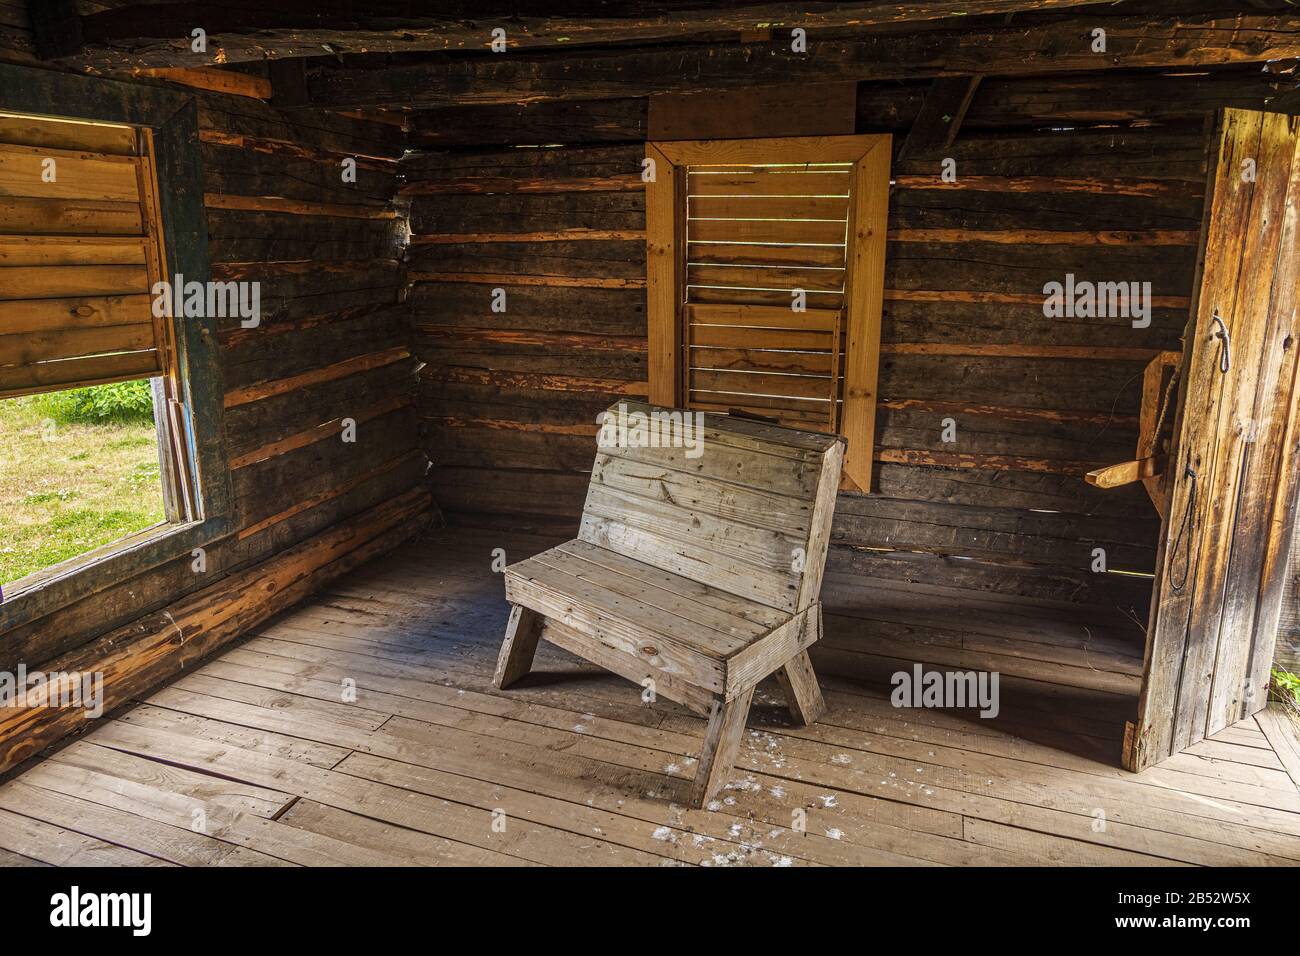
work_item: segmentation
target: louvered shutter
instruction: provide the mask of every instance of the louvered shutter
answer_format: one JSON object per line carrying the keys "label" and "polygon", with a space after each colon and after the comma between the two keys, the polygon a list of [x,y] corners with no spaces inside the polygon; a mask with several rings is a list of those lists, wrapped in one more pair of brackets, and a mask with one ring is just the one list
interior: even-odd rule
{"label": "louvered shutter", "polygon": [[0,398],[160,375],[166,366],[166,328],[152,313],[151,287],[162,275],[161,240],[149,133],[124,126],[0,115]]}
{"label": "louvered shutter", "polygon": [[[891,140],[886,134],[843,136],[663,141],[646,144],[647,393],[654,404],[755,413],[786,425],[841,434],[847,443],[843,487],[871,490],[881,332]],[[803,293],[802,311],[794,295]]]}
{"label": "louvered shutter", "polygon": [[807,429],[831,432],[838,430],[842,383],[847,234],[852,184],[852,163],[691,165],[686,167],[686,275],[683,336],[683,380],[689,406],[720,411],[739,408]]}

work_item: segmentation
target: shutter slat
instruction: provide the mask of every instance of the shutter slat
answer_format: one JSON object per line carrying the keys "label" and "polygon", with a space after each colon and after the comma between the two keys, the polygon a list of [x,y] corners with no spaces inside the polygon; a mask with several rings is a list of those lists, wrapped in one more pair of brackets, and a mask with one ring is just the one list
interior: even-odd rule
{"label": "shutter slat", "polygon": [[135,153],[136,141],[134,130],[126,126],[72,122],[0,113],[0,143],[53,149],[89,151],[112,155],[131,156]]}
{"label": "shutter slat", "polygon": [[849,192],[851,176],[846,172],[808,172],[788,170],[764,169],[741,170],[733,172],[696,172],[693,168],[688,178],[689,195],[725,196],[730,195],[845,195]]}
{"label": "shutter slat", "polygon": [[690,242],[688,246],[687,259],[692,262],[727,264],[772,265],[785,265],[795,267],[829,267],[844,266],[845,255],[843,246],[784,245],[745,243],[726,243]]}
{"label": "shutter slat", "polygon": [[741,348],[815,350],[831,351],[834,344],[831,333],[781,329],[769,329],[733,326],[690,325],[690,341],[694,346],[720,348],[736,347]]}
{"label": "shutter slat", "polygon": [[0,367],[0,398],[4,398],[82,386],[150,377],[159,374],[159,359],[157,351],[151,351],[79,358],[16,367]]}
{"label": "shutter slat", "polygon": [[[134,157],[122,157],[96,153],[46,149],[38,147],[0,145],[0,195],[41,198],[89,199],[125,202],[140,201],[136,171],[137,161]],[[47,160],[54,160],[54,180],[48,182],[44,177]]]}
{"label": "shutter slat", "polygon": [[0,196],[0,233],[47,234],[109,235],[138,236],[143,234],[143,220],[140,205],[133,202],[110,202],[80,199],[54,199]]}
{"label": "shutter slat", "polygon": [[778,267],[755,267],[687,264],[687,286],[719,286],[739,288],[775,289],[789,293],[797,288],[806,291],[843,292],[845,273],[843,269],[801,269]]}
{"label": "shutter slat", "polygon": [[107,296],[9,300],[0,309],[0,335],[97,327],[141,324],[151,320],[152,298],[148,294],[125,296]]}
{"label": "shutter slat", "polygon": [[0,267],[0,300],[13,299],[57,298],[76,296],[119,295],[148,291],[150,286],[147,267],[141,265],[87,265],[63,266]]}
{"label": "shutter slat", "polygon": [[721,401],[715,394],[704,392],[692,392],[689,397],[692,409],[728,413],[736,410],[775,420],[779,424],[797,428],[825,431],[831,431],[827,422],[828,416],[824,403],[820,404],[809,403],[807,407],[813,410],[780,407],[760,404],[757,399],[745,399],[741,397],[734,401]]}
{"label": "shutter slat", "polygon": [[10,335],[0,335],[0,366],[27,365],[55,360],[153,349],[154,337],[152,322],[131,325],[96,327]]}
{"label": "shutter slat", "polygon": [[834,330],[838,314],[835,310],[808,309],[802,312],[793,312],[787,303],[784,307],[753,306],[738,304],[719,304],[691,303],[686,306],[688,320],[692,323],[718,325],[748,326],[830,332]]}
{"label": "shutter slat", "polygon": [[799,351],[786,349],[778,350],[697,347],[690,349],[692,367],[696,369],[722,369],[732,371],[777,372],[781,373],[829,376],[832,372],[833,354],[829,351]]}
{"label": "shutter slat", "polygon": [[755,242],[779,244],[802,243],[813,243],[844,246],[846,233],[845,223],[833,221],[803,220],[780,221],[731,219],[723,220],[688,220],[688,242]]}
{"label": "shutter slat", "polygon": [[733,219],[830,220],[845,221],[848,213],[848,196],[839,197],[798,197],[728,196],[724,197],[690,196],[688,200],[688,219]]}
{"label": "shutter slat", "polygon": [[[716,289],[705,287],[697,287],[690,290],[691,299],[698,304],[745,305],[782,308],[789,311],[792,298],[788,291],[771,291],[736,289],[732,288]],[[843,305],[844,297],[842,293],[814,292],[807,293],[807,304],[810,310],[837,310]]]}
{"label": "shutter slat", "polygon": [[719,391],[758,396],[818,399],[829,401],[831,397],[831,380],[826,377],[704,370],[695,370],[693,386],[696,390]]}
{"label": "shutter slat", "polygon": [[0,235],[0,267],[19,266],[92,265],[145,265],[145,239],[138,237],[129,237]]}

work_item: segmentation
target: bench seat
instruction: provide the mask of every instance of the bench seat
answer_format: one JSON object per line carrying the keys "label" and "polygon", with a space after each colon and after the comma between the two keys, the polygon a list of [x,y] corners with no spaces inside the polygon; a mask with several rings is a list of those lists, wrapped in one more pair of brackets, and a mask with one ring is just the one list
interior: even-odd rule
{"label": "bench seat", "polygon": [[[778,610],[580,540],[573,540],[506,569],[506,599],[531,609],[548,619],[541,636],[637,683],[652,679],[658,691],[707,716],[715,695],[731,701],[816,640],[815,615]],[[554,622],[572,633],[545,634],[545,627]]]}
{"label": "bench seat", "polygon": [[[845,446],[839,437],[784,428],[726,415],[692,413],[623,401],[607,412],[601,428],[618,422],[599,443],[577,539],[504,568],[506,596],[512,607],[493,682],[502,689],[528,674],[539,640],[546,640],[639,685],[634,691],[647,701],[661,694],[709,718],[689,801],[701,807],[726,784],[740,746],[755,685],[774,674],[796,721],[813,723],[824,706],[807,650],[821,635],[820,587]],[[690,416],[693,441],[622,440],[655,416],[684,423]]]}

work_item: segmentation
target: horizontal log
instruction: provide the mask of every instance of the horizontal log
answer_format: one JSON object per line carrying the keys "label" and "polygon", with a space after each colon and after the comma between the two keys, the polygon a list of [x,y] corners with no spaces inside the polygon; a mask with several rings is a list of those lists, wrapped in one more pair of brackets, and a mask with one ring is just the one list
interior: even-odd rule
{"label": "horizontal log", "polygon": [[407,305],[414,322],[450,326],[524,331],[592,333],[619,336],[646,336],[646,297],[643,290],[633,288],[615,289],[533,286],[512,286],[508,294],[506,312],[500,313],[492,311],[493,293],[490,287],[472,283],[417,283],[411,290]]}
{"label": "horizontal log", "polygon": [[[1051,474],[1083,476],[1094,466],[1091,461],[1054,460],[1012,455],[994,455],[960,452],[947,452],[916,449],[887,448],[875,450],[873,460],[898,464],[971,469],[986,471],[1022,471]],[[856,486],[845,476],[844,490],[855,490]]]}
{"label": "horizontal log", "polygon": [[[441,234],[543,233],[556,230],[615,231],[643,232],[645,227],[645,200],[642,191],[618,192],[523,193],[501,194],[442,194],[431,197],[415,197],[410,202],[410,226],[414,241]],[[404,164],[405,176],[417,175]]]}
{"label": "horizontal log", "polygon": [[[846,39],[814,37],[806,53],[797,53],[779,30],[768,42],[642,47],[557,54],[450,58],[435,62],[365,70],[323,64],[313,67],[307,78],[311,102],[332,109],[378,106],[426,107],[564,99],[621,98],[659,93],[845,80],[904,80],[941,75],[1009,76],[1153,67],[1210,66],[1284,59],[1300,54],[1300,31],[1290,17],[1249,14],[1231,17],[1189,16],[1160,22],[1133,16],[1085,16],[1042,19],[1004,26],[871,34]],[[1107,53],[1092,52],[1092,30],[1101,24],[1107,31]]]}
{"label": "horizontal log", "polygon": [[306,386],[347,376],[358,372],[403,360],[411,355],[405,346],[400,346],[380,352],[357,356],[329,366],[274,380],[261,382],[228,391],[224,399],[225,408],[230,408],[276,395],[283,394]]}
{"label": "horizontal log", "polygon": [[487,177],[410,182],[400,188],[399,194],[406,197],[437,195],[452,193],[548,193],[644,191],[645,184],[636,172],[605,176],[554,178],[531,180],[508,177]]}
{"label": "horizontal log", "polygon": [[420,336],[450,344],[471,343],[491,343],[501,345],[539,346],[555,349],[569,349],[645,353],[648,348],[647,340],[640,336],[617,336],[613,335],[471,328],[416,323],[414,329]]}
{"label": "horizontal log", "polygon": [[944,181],[937,170],[933,175],[894,175],[893,182],[896,189],[929,189],[958,192],[965,191],[1080,193],[1150,197],[1194,198],[1203,194],[1203,188],[1197,184],[1173,180],[1145,180],[1121,178],[1070,178],[1055,176],[996,176],[962,175],[950,182]]}
{"label": "horizontal log", "polygon": [[1003,303],[903,301],[897,298],[884,304],[882,320],[882,340],[886,342],[964,342],[979,344],[1090,346],[1127,348],[1136,346],[1163,349],[1177,348],[1187,320],[1186,310],[1152,307],[1150,326],[1144,329],[1133,329],[1132,320],[1121,315],[1104,318],[1049,318],[1043,314],[1042,300],[1020,305]]}
{"label": "horizontal log", "polygon": [[[374,4],[363,13],[328,3],[282,0],[274,5],[237,3],[216,7],[199,3],[125,4],[53,24],[46,18],[37,20],[36,38],[43,55],[73,65],[101,68],[194,66],[285,58],[362,53],[400,54],[427,51],[489,51],[495,38],[484,25],[499,21],[508,24],[504,40],[507,50],[549,49],[607,43],[653,42],[740,31],[768,30],[785,24],[812,29],[850,29],[1036,9],[1067,9],[1094,0],[928,0],[907,4],[872,2],[803,4],[795,17],[788,6],[768,2],[751,6],[713,6],[667,11],[659,4],[633,3],[621,5],[619,17],[600,6],[546,15],[524,14],[510,5],[476,3],[431,15]],[[171,38],[188,36],[192,24],[202,22],[213,36],[208,50],[198,53]]]}
{"label": "horizontal log", "polygon": [[595,241],[604,240],[645,240],[645,229],[605,229],[569,228],[535,232],[455,233],[417,235],[412,237],[410,245],[451,245],[469,243],[541,242]]}
{"label": "horizontal log", "polygon": [[408,261],[412,275],[435,270],[440,273],[475,273],[610,279],[632,279],[643,283],[646,272],[646,246],[642,240],[601,240],[595,241],[508,242],[447,246],[419,246],[411,248]]}
{"label": "horizontal log", "polygon": [[403,250],[405,232],[399,219],[388,217],[380,219],[347,217],[321,212],[306,223],[298,213],[209,208],[207,212],[209,254],[214,262],[356,260],[400,258]]}
{"label": "horizontal log", "polygon": [[935,229],[889,229],[888,240],[898,242],[949,243],[975,242],[1005,244],[1101,245],[1188,246],[1195,246],[1199,240],[1199,232],[1192,230],[1091,230],[1083,231],[1023,229],[1019,230]]}
{"label": "horizontal log", "polygon": [[418,419],[408,404],[358,425],[352,444],[335,439],[314,441],[232,472],[232,486],[244,521],[250,523],[260,521],[283,510],[287,505],[327,491],[373,467],[376,463],[418,448]]}
{"label": "horizontal log", "polygon": [[264,77],[229,70],[201,67],[187,68],[146,68],[133,70],[133,75],[161,79],[181,86],[213,92],[265,100],[270,99],[273,93],[271,82]]}
{"label": "horizontal log", "polygon": [[241,541],[255,536],[297,515],[349,494],[369,482],[404,470],[408,472],[408,478],[403,484],[408,488],[415,485],[423,473],[428,461],[422,452],[413,451],[383,462],[369,470],[349,479],[330,489],[302,498],[283,510],[247,526],[238,532],[237,539]]}
{"label": "horizontal log", "polygon": [[517,372],[448,366],[439,370],[440,378],[449,383],[479,384],[490,385],[496,388],[514,388],[572,392],[592,392],[613,397],[621,395],[643,398],[648,394],[648,384],[643,381],[637,382],[573,375],[536,372]]}
{"label": "horizontal log", "polygon": [[577,287],[615,289],[644,289],[647,281],[642,278],[619,278],[494,274],[453,273],[411,271],[410,282],[439,282],[484,284],[506,287],[514,285],[527,286]]}
{"label": "horizontal log", "polygon": [[290,114],[253,99],[201,94],[196,95],[199,108],[199,136],[202,143],[231,147],[270,156],[288,156],[313,161],[355,159],[359,167],[394,172],[397,160],[407,151],[403,130],[384,123],[369,122],[333,113],[315,112]]}
{"label": "horizontal log", "polygon": [[247,467],[256,463],[323,440],[336,438],[342,434],[345,421],[351,420],[357,426],[381,416],[411,406],[410,396],[397,395],[359,409],[348,415],[338,417],[260,446],[231,459],[229,465],[232,471]]}
{"label": "horizontal log", "polygon": [[959,356],[994,356],[1008,358],[1049,358],[1106,361],[1124,361],[1147,362],[1161,353],[1159,349],[1136,347],[1131,348],[1082,346],[938,343],[882,343],[881,354]]}
{"label": "horizontal log", "polygon": [[344,181],[342,174],[352,166],[337,155],[325,153],[310,153],[304,156],[242,148],[236,148],[205,142],[201,146],[206,192],[218,194],[280,197],[311,202],[329,202],[341,204],[387,204],[395,193],[397,167],[394,163],[375,164],[356,160],[355,180]]}
{"label": "horizontal log", "polygon": [[977,231],[1109,231],[1121,224],[1125,230],[1167,230],[1199,232],[1202,202],[1199,198],[1142,197],[1071,193],[1005,193],[970,191],[952,194],[937,190],[895,190],[890,197],[890,229],[957,229]]}
{"label": "horizontal log", "polygon": [[[962,124],[963,139],[971,132],[1047,126],[1070,127],[1073,134],[1081,127],[1100,125],[1113,135],[1117,124],[1149,119],[1166,124],[1202,120],[1207,114],[1225,107],[1263,109],[1269,100],[1291,89],[1284,77],[1253,68],[1229,68],[1202,72],[1193,78],[1184,74],[1149,71],[1121,71],[1029,77],[985,77]],[[409,110],[412,142],[419,147],[615,143],[639,143],[651,138],[647,130],[648,96],[604,100],[562,100]],[[906,131],[913,124],[928,84],[924,79],[911,82],[858,83],[856,132]],[[1195,179],[1204,156],[1193,149],[1163,150],[1122,164],[1132,175]],[[897,171],[909,172],[910,163]]]}
{"label": "horizontal log", "polygon": [[1101,426],[1116,425],[1137,428],[1138,416],[1116,414],[1110,411],[1091,412],[1085,411],[1046,409],[990,404],[973,404],[951,401],[910,399],[882,399],[877,403],[880,408],[931,412],[944,416],[961,416],[992,417],[1015,421],[1037,421],[1079,423]]}
{"label": "horizontal log", "polygon": [[355,375],[316,384],[254,402],[227,409],[224,416],[227,439],[227,454],[231,461],[289,435],[307,431],[322,422],[344,417],[385,400],[414,396],[417,364],[414,358],[359,372]]}
{"label": "horizontal log", "polygon": [[328,216],[359,219],[390,220],[399,218],[397,211],[387,206],[334,203],[315,203],[275,196],[253,196],[207,193],[204,197],[204,205],[210,209],[239,210],[281,213],[306,216]]}
{"label": "horizontal log", "polygon": [[[883,290],[885,301],[924,302],[947,302],[1042,306],[1044,299],[1043,293],[1008,293],[956,290],[888,289]],[[1163,295],[1149,298],[1152,308],[1184,310],[1190,306],[1190,297]]]}

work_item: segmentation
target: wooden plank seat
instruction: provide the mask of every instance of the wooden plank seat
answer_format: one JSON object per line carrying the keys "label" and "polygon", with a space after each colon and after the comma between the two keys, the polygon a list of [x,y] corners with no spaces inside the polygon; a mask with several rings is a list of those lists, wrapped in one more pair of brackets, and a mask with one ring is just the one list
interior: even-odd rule
{"label": "wooden plank seat", "polygon": [[[699,415],[698,447],[689,455],[684,447],[645,447],[602,440],[594,465],[579,538],[505,568],[506,596],[513,606],[495,676],[496,687],[504,688],[529,672],[538,641],[543,639],[708,717],[709,721],[690,800],[701,807],[724,785],[736,758],[755,685],[775,672],[796,720],[811,724],[824,707],[806,649],[821,636],[820,586],[844,449],[841,439],[712,414]],[[623,403],[607,412],[625,416],[676,411],[637,403]]]}

